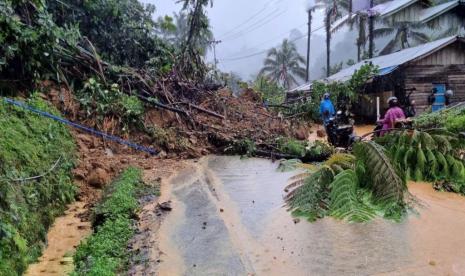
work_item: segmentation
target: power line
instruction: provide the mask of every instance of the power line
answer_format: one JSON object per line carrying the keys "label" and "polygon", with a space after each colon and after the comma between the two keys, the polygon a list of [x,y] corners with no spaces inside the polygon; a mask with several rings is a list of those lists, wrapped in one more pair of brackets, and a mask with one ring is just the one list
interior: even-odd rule
{"label": "power line", "polygon": [[[268,52],[270,50],[268,49],[256,53],[244,56],[239,57],[227,58],[221,60],[222,63],[235,61],[250,58],[256,56],[261,55]],[[307,34],[300,36],[290,41],[290,42],[294,42],[308,36]],[[311,33],[313,33],[325,27],[323,26],[325,25],[321,26],[312,31]]]}
{"label": "power line", "polygon": [[276,0],[272,0],[265,3],[265,4],[261,10],[254,14],[243,22],[235,27],[224,33],[219,36],[219,37],[223,37],[228,35],[229,34],[234,32],[238,30],[237,29],[245,25],[254,19],[269,8],[267,7],[274,2],[278,1]]}
{"label": "power line", "polygon": [[[234,40],[240,37],[256,30],[264,26],[270,22],[273,21],[280,16],[287,12],[287,10],[280,12],[279,11],[279,8],[272,13],[272,14],[275,13],[273,17],[269,18],[259,23],[259,22],[251,26],[247,29],[239,32],[235,34],[233,34],[228,37],[224,38],[226,40]],[[274,12],[279,12],[277,14]],[[271,14],[269,15],[272,16]]]}
{"label": "power line", "polygon": [[309,23],[304,23],[300,25],[292,28],[287,31],[284,32],[272,38],[260,43],[250,47],[251,48],[256,48],[262,46],[267,43],[271,41],[274,41],[278,39],[278,38],[281,39],[284,35],[289,34],[292,30],[297,29],[298,29],[303,26],[307,25]]}

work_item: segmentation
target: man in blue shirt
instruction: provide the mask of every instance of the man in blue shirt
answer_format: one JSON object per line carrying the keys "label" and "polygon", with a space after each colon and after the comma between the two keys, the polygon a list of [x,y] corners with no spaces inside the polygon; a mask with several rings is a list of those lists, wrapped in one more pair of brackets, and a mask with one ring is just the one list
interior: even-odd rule
{"label": "man in blue shirt", "polygon": [[330,94],[325,92],[323,100],[321,101],[320,108],[320,115],[322,118],[324,126],[326,127],[330,119],[330,118],[334,116],[336,112],[333,104],[330,99]]}

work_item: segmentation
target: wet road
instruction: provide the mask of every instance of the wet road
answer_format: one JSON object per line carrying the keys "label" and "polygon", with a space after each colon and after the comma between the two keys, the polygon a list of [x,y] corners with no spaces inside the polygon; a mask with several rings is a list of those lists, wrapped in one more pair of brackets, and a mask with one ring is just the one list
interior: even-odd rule
{"label": "wet road", "polygon": [[412,214],[403,223],[394,223],[380,219],[364,224],[350,224],[326,218],[315,223],[303,221],[296,223],[282,205],[283,188],[294,173],[281,173],[276,171],[278,164],[263,159],[241,159],[237,157],[209,157],[180,173],[165,190],[165,195],[172,200],[174,209],[160,227],[160,248],[163,253],[158,273],[162,275],[310,275],[465,275],[465,198],[456,195],[436,192],[427,184],[410,184],[410,190],[424,206],[418,209],[419,215]]}

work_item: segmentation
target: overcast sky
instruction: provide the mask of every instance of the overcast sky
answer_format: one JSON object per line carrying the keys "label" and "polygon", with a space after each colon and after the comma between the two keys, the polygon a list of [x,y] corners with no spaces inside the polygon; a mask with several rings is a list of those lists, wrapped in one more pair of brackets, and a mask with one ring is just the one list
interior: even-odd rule
{"label": "overcast sky", "polygon": [[[261,67],[264,54],[247,58],[235,60],[235,59],[261,52],[279,44],[284,38],[288,38],[292,29],[299,29],[304,35],[307,30],[306,0],[214,0],[213,8],[208,8],[208,14],[215,38],[223,42],[217,46],[217,57],[220,62],[219,66],[221,70],[228,72],[233,71],[239,73],[242,77],[247,78],[256,73]],[[157,9],[156,16],[171,15],[182,8],[175,0],[142,0],[142,2],[155,4]],[[321,10],[314,13],[313,30],[323,26]],[[319,30],[313,36],[324,35],[323,31]],[[304,36],[298,43],[303,43],[307,40]],[[325,45],[313,45],[321,48]]]}

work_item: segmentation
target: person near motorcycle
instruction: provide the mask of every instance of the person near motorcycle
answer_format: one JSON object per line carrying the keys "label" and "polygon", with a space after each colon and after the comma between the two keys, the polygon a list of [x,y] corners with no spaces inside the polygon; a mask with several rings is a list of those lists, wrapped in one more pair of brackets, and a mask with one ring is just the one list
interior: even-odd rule
{"label": "person near motorcycle", "polygon": [[382,119],[378,122],[383,125],[380,133],[381,137],[391,129],[395,128],[395,125],[397,121],[401,120],[405,120],[405,115],[403,110],[399,107],[399,103],[397,97],[390,97],[388,100],[389,109],[387,111],[383,119]]}
{"label": "person near motorcycle", "polygon": [[334,106],[330,98],[330,94],[329,93],[325,93],[323,99],[320,104],[320,115],[323,121],[323,123],[326,130],[326,127],[330,120],[335,114],[336,113],[335,110]]}

